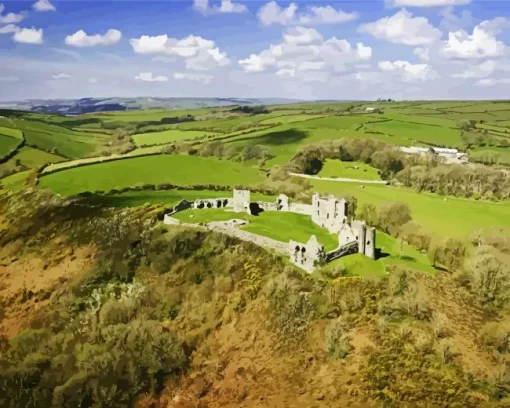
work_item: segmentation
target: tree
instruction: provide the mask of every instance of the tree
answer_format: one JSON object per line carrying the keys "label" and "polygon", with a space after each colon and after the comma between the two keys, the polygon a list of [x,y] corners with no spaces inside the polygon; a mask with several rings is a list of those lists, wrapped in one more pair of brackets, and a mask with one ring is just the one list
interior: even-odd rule
{"label": "tree", "polygon": [[403,202],[389,202],[381,204],[377,208],[377,216],[379,227],[383,229],[384,231],[393,235],[396,235],[400,227],[408,222],[412,220],[411,211],[408,205]]}

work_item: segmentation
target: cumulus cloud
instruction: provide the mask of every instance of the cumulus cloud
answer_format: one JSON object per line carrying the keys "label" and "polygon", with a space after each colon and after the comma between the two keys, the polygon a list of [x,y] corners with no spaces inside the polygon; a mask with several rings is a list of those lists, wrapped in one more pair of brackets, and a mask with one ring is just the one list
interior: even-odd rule
{"label": "cumulus cloud", "polygon": [[209,6],[209,0],[194,0],[193,9],[200,13],[204,15],[224,13],[243,13],[248,12],[247,7],[240,3],[235,3],[230,0],[221,0],[221,4],[218,6]]}
{"label": "cumulus cloud", "polygon": [[98,83],[98,79],[93,77],[92,77],[88,79],[88,83],[93,84]]}
{"label": "cumulus cloud", "polygon": [[500,84],[510,84],[510,78],[503,78],[499,79],[491,78],[486,78],[484,79],[479,80],[474,84],[477,86],[492,86]]}
{"label": "cumulus cloud", "polygon": [[15,42],[29,44],[43,44],[43,29],[37,29],[33,28],[27,28],[17,29],[12,37]]}
{"label": "cumulus cloud", "polygon": [[16,25],[12,24],[9,24],[3,27],[0,27],[0,34],[3,34],[12,33],[16,32],[18,28]]}
{"label": "cumulus cloud", "polygon": [[424,81],[436,78],[438,74],[427,64],[412,64],[407,61],[398,60],[396,61],[382,61],[378,63],[378,67],[383,71],[392,72],[400,76],[401,76],[402,80],[407,82],[420,81]]}
{"label": "cumulus cloud", "polygon": [[473,78],[481,78],[486,77],[490,75],[495,71],[496,67],[496,62],[492,60],[488,60],[480,64],[471,66],[458,73],[453,73],[451,77],[458,78],[468,79]]}
{"label": "cumulus cloud", "polygon": [[64,79],[68,79],[72,77],[71,76],[67,74],[63,73],[60,73],[56,75],[52,75],[52,78],[56,80]]}
{"label": "cumulus cloud", "polygon": [[6,24],[17,23],[21,22],[24,18],[25,17],[25,13],[21,13],[17,14],[11,12],[4,15],[3,12],[5,10],[5,6],[2,4],[0,4],[0,24]]}
{"label": "cumulus cloud", "polygon": [[33,4],[32,7],[35,10],[40,12],[47,11],[56,11],[56,9],[54,5],[49,2],[51,1],[47,0],[39,0]]}
{"label": "cumulus cloud", "polygon": [[219,48],[215,46],[214,41],[208,40],[198,36],[190,35],[182,39],[171,38],[166,35],[148,36],[144,35],[137,39],[131,39],[130,43],[135,53],[140,54],[164,54],[179,57],[184,59],[187,68],[194,70],[203,71],[211,69],[218,66],[224,66],[230,63],[226,53],[221,52]]}
{"label": "cumulus cloud", "polygon": [[115,44],[119,42],[123,34],[119,30],[113,29],[108,29],[104,35],[97,34],[95,35],[88,35],[84,30],[80,30],[75,33],[71,35],[66,36],[65,41],[66,44],[71,46],[78,47],[110,46]]}
{"label": "cumulus cloud", "polygon": [[498,57],[504,55],[507,51],[506,45],[501,41],[497,40],[496,35],[500,33],[502,29],[509,26],[509,20],[502,18],[485,21],[474,27],[471,35],[463,30],[448,33],[448,38],[444,43],[442,50],[443,55],[449,58],[467,59],[476,58]]}
{"label": "cumulus cloud", "polygon": [[[333,37],[324,41],[323,36],[315,30],[298,26],[287,30],[283,35],[283,41],[276,45],[272,45],[267,49],[257,54],[252,54],[247,58],[237,61],[246,73],[258,73],[271,70],[282,76],[296,76],[300,73],[323,70],[329,72],[345,70],[345,65],[352,64],[370,59],[372,54],[371,48],[361,43],[352,46],[348,41]],[[303,79],[307,76],[303,74],[299,76]]]}
{"label": "cumulus cloud", "polygon": [[135,75],[135,79],[138,80],[148,82],[164,82],[169,80],[166,76],[153,76],[152,72],[143,72],[136,76]]}
{"label": "cumulus cloud", "polygon": [[356,12],[349,13],[336,9],[329,5],[320,7],[316,6],[308,7],[307,11],[303,13],[297,14],[298,7],[295,3],[291,3],[288,7],[280,7],[276,1],[270,1],[260,8],[257,14],[259,21],[265,26],[269,26],[274,24],[287,25],[309,25],[332,24],[338,24],[354,20],[359,16]]}
{"label": "cumulus cloud", "polygon": [[0,77],[0,82],[18,82],[20,79],[18,77],[14,76],[3,76],[5,77]]}
{"label": "cumulus cloud", "polygon": [[387,0],[386,4],[390,7],[438,7],[449,6],[464,5],[469,4],[472,0]]}
{"label": "cumulus cloud", "polygon": [[358,31],[370,34],[376,38],[388,41],[397,44],[412,45],[414,46],[431,44],[439,40],[442,36],[442,32],[430,24],[427,18],[423,17],[413,17],[413,14],[406,10],[402,9],[394,15],[390,17],[385,17],[371,23],[362,24],[358,29]]}
{"label": "cumulus cloud", "polygon": [[174,72],[173,77],[178,80],[188,80],[202,82],[200,83],[206,84],[210,83],[214,76],[201,74],[187,73],[175,73]]}

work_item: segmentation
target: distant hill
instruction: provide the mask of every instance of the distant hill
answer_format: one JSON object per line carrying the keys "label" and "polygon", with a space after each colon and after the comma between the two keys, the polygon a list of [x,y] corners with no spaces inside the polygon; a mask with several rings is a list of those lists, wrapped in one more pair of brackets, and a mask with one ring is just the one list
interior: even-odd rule
{"label": "distant hill", "polygon": [[295,99],[275,98],[167,98],[149,97],[121,98],[113,97],[111,98],[93,98],[69,99],[37,99],[22,101],[5,102],[0,104],[2,108],[7,108],[54,114],[75,115],[86,113],[109,111],[140,110],[143,109],[190,109],[239,105],[271,105],[297,103],[303,101]]}

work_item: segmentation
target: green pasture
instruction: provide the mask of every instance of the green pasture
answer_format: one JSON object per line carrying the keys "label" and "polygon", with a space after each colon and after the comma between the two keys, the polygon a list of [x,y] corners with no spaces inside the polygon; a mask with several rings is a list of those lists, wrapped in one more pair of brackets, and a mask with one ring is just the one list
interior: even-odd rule
{"label": "green pasture", "polygon": [[0,134],[0,158],[4,156],[16,148],[16,146],[20,144],[20,139],[8,136],[5,136]]}
{"label": "green pasture", "polygon": [[200,223],[205,223],[213,221],[224,221],[232,219],[244,219],[250,222],[241,229],[284,242],[288,242],[294,240],[299,242],[306,243],[312,235],[315,235],[320,243],[324,246],[326,251],[332,250],[338,247],[338,238],[336,234],[330,234],[324,229],[312,222],[310,216],[286,212],[267,211],[255,216],[244,213],[235,213],[231,211],[223,209],[198,209],[194,210],[188,210],[177,213],[173,216],[183,222]]}
{"label": "green pasture", "polygon": [[202,131],[185,131],[175,129],[177,130],[168,130],[160,132],[143,133],[134,135],[132,138],[137,146],[144,146],[159,145],[177,141],[188,140],[209,136],[214,136],[217,134],[212,132]]}
{"label": "green pasture", "polygon": [[287,124],[288,123],[301,122],[313,119],[324,117],[324,115],[302,114],[288,114],[286,115],[278,116],[266,119],[259,121],[260,124],[267,125]]}
{"label": "green pasture", "polygon": [[401,247],[400,240],[380,231],[376,231],[376,247],[380,252],[378,259],[374,260],[362,254],[354,254],[342,257],[332,262],[317,272],[318,273],[337,268],[341,265],[345,268],[347,276],[380,276],[385,274],[389,265],[399,265],[407,267],[411,270],[435,274],[437,271],[430,263],[426,254],[423,254],[415,248],[403,242]]}
{"label": "green pasture", "polygon": [[16,128],[1,126],[0,127],[0,135],[8,136],[19,139],[23,140],[23,134],[21,130]]}
{"label": "green pasture", "polygon": [[9,118],[4,116],[0,116],[0,127],[4,127],[16,129],[16,126],[13,121]]}
{"label": "green pasture", "polygon": [[28,170],[26,171],[20,172],[0,179],[0,195],[5,194],[14,193],[23,189],[28,178],[32,170]]}
{"label": "green pasture", "polygon": [[381,132],[387,135],[406,140],[408,144],[418,144],[416,143],[430,144],[436,146],[442,146],[455,147],[460,146],[460,130],[434,126],[428,126],[424,124],[405,122],[392,120],[390,121],[368,124],[364,127],[369,131]]}
{"label": "green pasture", "polygon": [[81,132],[58,125],[45,123],[39,120],[36,121],[32,120],[24,119],[15,121],[19,128],[23,130],[27,144],[34,146],[47,151],[57,152],[62,155],[69,158],[80,158],[91,154],[100,149],[109,138],[107,135],[87,132]]}
{"label": "green pasture", "polygon": [[11,160],[19,160],[25,166],[31,168],[37,168],[49,163],[56,163],[61,162],[66,159],[59,156],[26,146],[21,148]]}
{"label": "green pasture", "polygon": [[447,197],[426,193],[418,193],[413,190],[404,188],[379,185],[363,185],[351,183],[317,180],[309,180],[315,190],[324,194],[333,194],[340,197],[350,195],[357,197],[359,210],[364,204],[376,204],[392,201],[399,201],[407,203],[411,210],[413,219],[423,225],[427,230],[440,236],[465,238],[473,229],[489,226],[501,226],[510,227],[510,204],[506,202],[497,203],[491,202],[470,200],[451,197]]}
{"label": "green pasture", "polygon": [[332,178],[336,177],[369,180],[381,180],[378,170],[362,162],[350,162],[338,160],[326,160],[321,170],[318,174],[318,176]]}
{"label": "green pasture", "polygon": [[490,165],[493,164],[498,164],[510,166],[510,147],[500,147],[493,146],[489,147],[479,147],[472,149],[469,153],[469,158],[473,161]]}
{"label": "green pasture", "polygon": [[[120,194],[100,195],[93,197],[92,200],[105,206],[114,207],[131,207],[142,206],[148,204],[160,204],[169,206],[173,206],[182,200],[192,201],[197,199],[218,198],[230,198],[233,194],[231,190],[224,191],[210,190],[179,190],[173,189],[171,190],[160,190],[128,191]],[[275,201],[276,197],[252,192],[250,197],[255,201]]]}
{"label": "green pasture", "polygon": [[253,185],[261,183],[264,179],[263,174],[255,168],[232,162],[194,156],[176,155],[156,155],[152,156],[138,157],[88,165],[64,170],[40,177],[40,187],[49,188],[62,195],[70,195],[85,191],[110,190],[133,186],[139,184],[155,184],[168,183],[179,185],[211,184],[228,186],[241,185]]}

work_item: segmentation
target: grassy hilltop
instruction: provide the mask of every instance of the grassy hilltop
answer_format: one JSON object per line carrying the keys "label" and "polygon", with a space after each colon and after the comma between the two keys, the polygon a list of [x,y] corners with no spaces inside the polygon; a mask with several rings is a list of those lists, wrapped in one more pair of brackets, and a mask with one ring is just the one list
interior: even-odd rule
{"label": "grassy hilltop", "polygon": [[[379,102],[322,102],[267,106],[226,106],[179,110],[151,109],[66,116],[0,109],[0,406],[132,406],[136,408],[247,406],[358,407],[507,407],[510,400],[509,346],[510,307],[510,101],[383,101]],[[170,226],[160,223],[165,213],[181,200],[230,197],[233,188],[250,188],[253,200],[274,201],[282,191],[295,202],[309,203],[314,192],[346,198],[352,215],[376,228],[377,259],[357,254],[345,256],[308,274],[291,265],[288,259],[271,251],[203,228],[207,222],[242,218],[250,221],[242,229],[284,242],[291,239],[306,242],[313,233],[328,251],[336,247],[338,239],[302,215],[267,211],[255,216],[219,209],[185,210],[174,217],[193,226]],[[446,164],[432,154],[422,157],[404,155],[397,146],[448,147],[466,151],[471,164]],[[388,185],[369,183],[384,180]]]}

